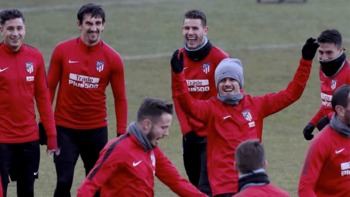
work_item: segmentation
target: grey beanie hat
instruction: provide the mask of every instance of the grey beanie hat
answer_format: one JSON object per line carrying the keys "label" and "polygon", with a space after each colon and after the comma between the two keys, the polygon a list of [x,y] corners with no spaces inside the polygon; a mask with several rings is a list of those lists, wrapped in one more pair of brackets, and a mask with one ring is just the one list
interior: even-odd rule
{"label": "grey beanie hat", "polygon": [[225,58],[219,63],[215,71],[215,83],[216,87],[218,87],[218,83],[225,78],[231,78],[235,80],[239,83],[239,84],[242,89],[244,84],[243,67],[241,62],[239,59],[231,58]]}

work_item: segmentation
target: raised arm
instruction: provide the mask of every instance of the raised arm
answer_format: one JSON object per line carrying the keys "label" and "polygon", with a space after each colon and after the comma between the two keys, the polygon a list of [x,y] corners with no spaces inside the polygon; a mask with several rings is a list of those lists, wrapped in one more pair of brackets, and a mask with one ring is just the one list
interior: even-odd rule
{"label": "raised arm", "polygon": [[296,72],[292,80],[286,88],[276,93],[271,93],[257,98],[256,102],[260,102],[262,116],[267,116],[277,112],[288,106],[300,98],[306,86],[306,84],[310,75],[311,70],[312,60],[315,55],[317,49],[319,45],[317,43],[315,39],[309,38],[304,45],[302,49],[302,57],[300,61]]}
{"label": "raised arm", "polygon": [[176,50],[173,55],[171,60],[171,64],[173,75],[172,73],[173,81],[173,99],[178,101],[178,103],[186,113],[190,113],[191,117],[196,117],[199,121],[204,122],[208,121],[210,110],[209,100],[199,100],[195,99],[189,94],[186,82],[183,71],[183,54],[178,51],[180,50]]}

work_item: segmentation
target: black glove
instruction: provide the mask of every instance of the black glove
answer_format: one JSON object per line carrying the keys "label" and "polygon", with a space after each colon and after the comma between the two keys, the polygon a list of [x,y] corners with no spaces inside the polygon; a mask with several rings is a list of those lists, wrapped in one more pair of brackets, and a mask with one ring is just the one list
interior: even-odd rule
{"label": "black glove", "polygon": [[170,64],[171,62],[172,71],[175,73],[179,73],[183,71],[183,55],[181,52],[179,56],[179,50],[177,50],[173,53]]}
{"label": "black glove", "polygon": [[303,131],[304,137],[306,140],[311,140],[313,138],[313,134],[312,133],[315,127],[315,126],[310,123],[308,123],[304,129]]}
{"label": "black glove", "polygon": [[330,120],[329,120],[328,116],[325,116],[319,120],[316,126],[319,131],[321,131],[325,126],[329,124]]}
{"label": "black glove", "polygon": [[317,49],[319,46],[319,45],[316,40],[317,39],[315,39],[311,37],[305,42],[305,43],[302,49],[302,55],[303,59],[308,60],[312,60],[314,57],[316,53]]}
{"label": "black glove", "polygon": [[38,126],[39,128],[39,141],[40,145],[46,145],[47,143],[47,137],[44,126],[43,126],[42,122],[39,122]]}

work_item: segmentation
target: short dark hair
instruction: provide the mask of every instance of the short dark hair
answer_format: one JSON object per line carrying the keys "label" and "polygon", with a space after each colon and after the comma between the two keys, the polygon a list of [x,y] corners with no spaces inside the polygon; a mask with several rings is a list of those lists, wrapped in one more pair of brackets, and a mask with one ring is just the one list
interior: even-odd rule
{"label": "short dark hair", "polygon": [[205,13],[199,10],[190,10],[186,12],[184,16],[184,19],[200,19],[203,26],[206,26],[207,25],[207,21]]}
{"label": "short dark hair", "polygon": [[349,96],[350,92],[350,85],[345,84],[336,89],[336,90],[333,94],[331,102],[333,110],[335,110],[335,107],[338,105],[340,105],[344,107],[345,108],[347,107],[348,103]]}
{"label": "short dark hair", "polygon": [[92,17],[101,17],[104,24],[105,20],[105,13],[102,7],[99,5],[93,3],[89,3],[84,5],[79,9],[79,10],[77,14],[77,18],[79,22],[79,24],[82,24],[84,16],[88,14],[91,14]]}
{"label": "short dark hair", "polygon": [[171,114],[172,116],[173,112],[173,106],[172,104],[160,99],[154,98],[145,98],[143,102],[138,110],[137,115],[137,121],[139,122],[147,118],[148,118],[155,122],[156,121],[157,121],[160,116],[164,113]]}
{"label": "short dark hair", "polygon": [[336,45],[337,47],[341,47],[342,45],[342,36],[338,30],[334,29],[328,29],[321,32],[321,33],[317,39],[318,42],[321,43],[332,43]]}
{"label": "short dark hair", "polygon": [[2,10],[0,13],[0,24],[3,25],[7,22],[6,21],[18,18],[21,18],[23,21],[24,23],[25,20],[23,15],[22,12],[17,9],[5,9],[7,10]]}
{"label": "short dark hair", "polygon": [[241,173],[246,174],[244,173],[249,173],[260,168],[264,168],[265,158],[265,154],[263,146],[258,140],[246,140],[239,145],[236,150],[235,157],[236,162],[236,166],[240,172]]}

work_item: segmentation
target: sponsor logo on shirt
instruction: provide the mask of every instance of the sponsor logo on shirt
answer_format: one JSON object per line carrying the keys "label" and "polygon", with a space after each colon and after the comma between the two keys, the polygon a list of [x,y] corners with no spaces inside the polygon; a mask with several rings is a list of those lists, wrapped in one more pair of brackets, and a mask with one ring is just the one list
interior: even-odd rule
{"label": "sponsor logo on shirt", "polygon": [[228,116],[224,116],[223,119],[224,120],[229,119],[227,118],[231,118],[231,115],[226,115]]}
{"label": "sponsor logo on shirt", "polygon": [[139,165],[142,161],[143,160],[138,160],[140,161],[135,161],[132,163],[133,167],[135,167]]}
{"label": "sponsor logo on shirt", "polygon": [[100,78],[96,77],[94,77],[82,75],[71,73],[70,72],[69,77],[68,84],[73,86],[76,87],[90,89],[95,89],[99,87],[99,84]]}
{"label": "sponsor logo on shirt", "polygon": [[209,80],[207,79],[199,79],[195,80],[186,80],[189,92],[206,92],[210,91],[209,82]]}
{"label": "sponsor logo on shirt", "polygon": [[7,66],[6,68],[0,69],[0,72],[3,72],[9,68]]}
{"label": "sponsor logo on shirt", "polygon": [[253,121],[253,118],[251,113],[249,109],[244,110],[242,113],[242,117],[243,115],[244,119],[248,121],[248,124],[249,128],[255,127],[255,121]]}
{"label": "sponsor logo on shirt", "polygon": [[96,69],[98,72],[102,72],[104,68],[104,62],[102,61],[97,61],[96,64]]}
{"label": "sponsor logo on shirt", "polygon": [[80,62],[76,60],[73,60],[69,59],[68,62],[70,64],[75,64]]}
{"label": "sponsor logo on shirt", "polygon": [[339,154],[345,150],[345,148],[340,149],[336,150],[335,149],[335,154]]}
{"label": "sponsor logo on shirt", "polygon": [[326,107],[329,107],[330,109],[331,105],[332,95],[329,95],[321,92],[321,104]]}
{"label": "sponsor logo on shirt", "polygon": [[34,69],[33,63],[31,62],[26,62],[25,64],[26,70],[29,74],[33,73]]}
{"label": "sponsor logo on shirt", "polygon": [[34,81],[34,76],[26,76],[26,81],[29,82]]}
{"label": "sponsor logo on shirt", "polygon": [[205,74],[208,74],[210,71],[210,64],[208,63],[206,63],[202,65],[202,69]]}
{"label": "sponsor logo on shirt", "polygon": [[344,162],[340,164],[341,170],[341,176],[349,176],[350,174],[350,161],[348,162]]}
{"label": "sponsor logo on shirt", "polygon": [[337,81],[336,80],[332,80],[331,83],[331,89],[334,90],[335,89],[337,85]]}

